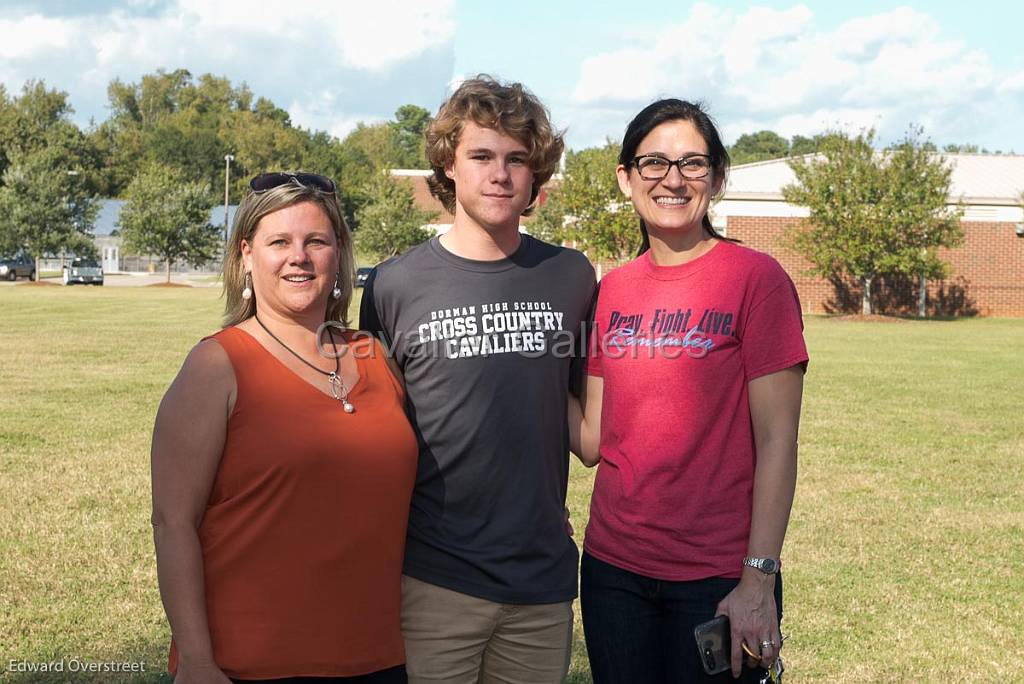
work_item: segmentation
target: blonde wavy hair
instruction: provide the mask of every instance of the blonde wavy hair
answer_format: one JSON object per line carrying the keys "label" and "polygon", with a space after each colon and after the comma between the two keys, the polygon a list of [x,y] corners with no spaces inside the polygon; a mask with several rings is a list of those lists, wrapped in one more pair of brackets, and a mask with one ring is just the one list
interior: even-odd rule
{"label": "blonde wavy hair", "polygon": [[532,213],[540,188],[551,178],[561,158],[564,147],[563,135],[552,127],[548,110],[539,100],[520,83],[503,84],[484,73],[474,78],[463,82],[442,106],[426,132],[426,156],[434,174],[427,181],[431,192],[451,214],[455,214],[456,194],[455,183],[444,172],[454,162],[456,148],[465,123],[470,121],[480,126],[496,130],[515,139],[528,149],[528,164],[534,175],[530,204],[523,213],[524,217]]}
{"label": "blonde wavy hair", "polygon": [[354,264],[353,244],[350,232],[344,220],[336,193],[327,193],[292,182],[261,193],[249,192],[242,201],[235,215],[231,234],[226,247],[223,269],[223,293],[225,298],[224,327],[233,326],[253,316],[257,312],[255,296],[247,300],[241,297],[245,279],[245,271],[241,247],[243,240],[251,243],[262,218],[275,211],[305,202],[314,203],[324,211],[331,223],[338,242],[339,252],[338,285],[341,291],[341,298],[329,298],[325,321],[337,321],[348,327],[348,311],[353,292]]}

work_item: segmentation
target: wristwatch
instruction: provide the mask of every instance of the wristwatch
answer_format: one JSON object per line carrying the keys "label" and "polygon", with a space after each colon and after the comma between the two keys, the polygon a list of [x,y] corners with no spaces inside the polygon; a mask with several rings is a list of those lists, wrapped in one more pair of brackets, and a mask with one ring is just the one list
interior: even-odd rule
{"label": "wristwatch", "polygon": [[770,575],[776,574],[780,570],[781,564],[780,560],[768,557],[745,557],[742,565],[754,568],[765,574]]}

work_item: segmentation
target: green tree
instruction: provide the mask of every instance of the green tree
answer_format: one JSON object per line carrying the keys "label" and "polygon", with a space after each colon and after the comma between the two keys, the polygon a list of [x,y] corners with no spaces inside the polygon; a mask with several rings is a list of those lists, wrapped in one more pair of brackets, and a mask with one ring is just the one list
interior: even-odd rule
{"label": "green tree", "polygon": [[569,152],[566,157],[562,181],[550,191],[547,202],[541,206],[531,226],[531,231],[545,239],[557,242],[570,242],[594,259],[621,259],[630,256],[636,249],[639,243],[638,217],[629,201],[620,192],[614,170],[618,162],[620,146],[609,140],[604,146]]}
{"label": "green tree", "polygon": [[799,135],[794,135],[790,143],[789,156],[799,156],[818,152],[828,138],[832,133],[823,133],[807,137]]}
{"label": "green tree", "polygon": [[368,125],[360,123],[341,142],[337,157],[341,165],[341,172],[337,179],[343,191],[341,199],[346,219],[355,231],[359,229],[360,209],[372,200],[372,195],[375,182],[386,169],[399,168],[400,153],[395,142],[394,131],[388,123]]}
{"label": "green tree", "polygon": [[166,280],[170,283],[170,273],[174,263],[184,261],[194,266],[198,266],[212,259],[220,246],[220,230],[209,223],[211,209],[214,203],[210,200],[210,187],[187,180],[181,172],[171,167],[155,164],[148,167],[130,183],[126,193],[126,202],[121,210],[118,222],[126,249],[142,254],[153,254],[162,257],[166,264]]}
{"label": "green tree", "polygon": [[122,197],[132,179],[149,165],[157,163],[174,167],[188,180],[209,185],[213,201],[223,200],[224,155],[232,154],[230,197],[236,200],[245,194],[250,177],[272,170],[304,170],[329,175],[338,182],[345,218],[355,227],[357,210],[366,203],[370,179],[386,168],[421,165],[423,132],[430,115],[421,108],[406,104],[395,113],[395,122],[358,126],[343,142],[322,131],[308,131],[293,125],[288,112],[264,97],[256,97],[244,82],[236,87],[227,79],[205,73],[197,78],[184,69],[146,74],[137,83],[111,82],[107,90],[112,116],[89,133],[91,144],[101,152],[106,193]]}
{"label": "green tree", "polygon": [[[240,196],[250,175],[270,169],[299,169],[305,142],[302,132],[291,127],[288,115],[263,97],[253,102],[253,92],[243,83],[236,87],[228,79],[207,74],[194,78],[188,70],[179,69],[169,73],[163,70],[144,75],[137,83],[111,82],[108,91],[112,116],[91,133],[97,147],[104,149],[108,161],[109,192],[115,195],[123,194],[131,180],[149,165],[156,163],[177,168],[185,178],[211,187],[211,199],[222,198],[224,154],[233,153],[239,166],[234,176],[233,195]],[[275,165],[279,160],[291,162],[287,165]]]}
{"label": "green tree", "polygon": [[974,144],[958,144],[952,143],[944,146],[943,151],[947,153],[977,154],[981,151],[978,146]]}
{"label": "green tree", "polygon": [[[324,131],[306,132],[307,147],[304,157],[304,168],[314,172],[329,176],[339,182],[343,175],[344,160],[341,141]],[[342,199],[348,191],[346,187],[339,187]]]}
{"label": "green tree", "polygon": [[0,92],[0,160],[5,159],[7,155],[32,151],[47,146],[52,129],[62,125],[70,125],[69,118],[73,111],[67,99],[67,93],[60,91],[47,89],[44,82],[31,80],[23,86],[21,95],[9,100],[5,90]]}
{"label": "green tree", "polygon": [[268,119],[274,121],[283,126],[291,126],[290,114],[285,110],[279,108],[268,99],[263,97],[259,97],[252,109],[256,117],[262,119]]}
{"label": "green tree", "polygon": [[920,131],[912,129],[905,139],[885,153],[875,152],[873,130],[852,137],[839,133],[829,134],[823,139],[819,158],[802,158],[789,160],[798,182],[782,189],[786,201],[810,208],[810,220],[790,234],[791,245],[812,263],[812,272],[827,278],[852,276],[862,285],[862,314],[872,314],[872,287],[878,277],[893,274],[930,278],[943,276],[948,268],[937,256],[937,248],[955,246],[962,238],[959,222],[960,211],[947,208],[951,170],[919,141]]}
{"label": "green tree", "polygon": [[75,169],[79,175],[78,181],[86,190],[95,191],[103,184],[98,169],[101,162],[101,156],[98,150],[70,119],[73,110],[68,101],[68,94],[62,91],[47,89],[43,81],[28,81],[22,89],[21,95],[12,99],[8,98],[6,91],[0,88],[0,177],[5,171],[13,156],[24,155],[47,148],[58,148],[65,156],[64,167]]}
{"label": "green tree", "polygon": [[807,137],[800,135],[794,135],[791,140],[789,152],[789,156],[799,156],[816,152],[819,147],[814,137]]}
{"label": "green tree", "polygon": [[249,179],[258,174],[269,171],[290,170],[306,170],[322,173],[327,171],[306,163],[309,153],[310,142],[303,131],[284,124],[272,117],[257,116],[250,112],[235,112],[225,115],[221,123],[216,151],[220,158],[216,179],[209,182],[219,193],[223,193],[223,156],[229,151],[235,158],[232,164],[232,178],[231,197],[240,198],[247,192]]}
{"label": "green tree", "polygon": [[395,120],[391,125],[394,138],[394,143],[397,150],[396,168],[421,169],[428,169],[425,154],[425,131],[431,122],[432,118],[428,110],[412,104],[408,104],[400,106],[395,113]]}
{"label": "green tree", "polygon": [[430,232],[422,227],[437,218],[437,213],[421,209],[416,206],[413,190],[409,184],[382,172],[367,186],[367,201],[358,211],[359,228],[355,233],[356,245],[360,252],[380,260],[397,254],[430,238]]}
{"label": "green tree", "polygon": [[0,188],[0,243],[7,251],[24,250],[35,257],[36,273],[40,272],[39,259],[45,255],[57,255],[68,252],[91,256],[95,252],[89,237],[99,208],[97,201],[79,171],[68,166],[68,156],[62,148],[54,146],[23,153],[15,152],[2,176],[3,184]]}
{"label": "green tree", "polygon": [[741,135],[729,149],[732,164],[739,165],[759,161],[783,158],[789,154],[790,148],[789,142],[777,133],[767,130],[763,130],[755,133]]}

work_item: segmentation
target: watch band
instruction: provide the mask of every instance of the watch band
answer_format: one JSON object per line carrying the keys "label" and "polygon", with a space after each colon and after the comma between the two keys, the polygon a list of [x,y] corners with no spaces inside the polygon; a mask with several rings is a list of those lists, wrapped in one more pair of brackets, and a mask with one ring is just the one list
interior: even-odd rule
{"label": "watch band", "polygon": [[745,557],[742,565],[754,568],[765,574],[770,575],[776,574],[781,569],[781,560],[768,557]]}

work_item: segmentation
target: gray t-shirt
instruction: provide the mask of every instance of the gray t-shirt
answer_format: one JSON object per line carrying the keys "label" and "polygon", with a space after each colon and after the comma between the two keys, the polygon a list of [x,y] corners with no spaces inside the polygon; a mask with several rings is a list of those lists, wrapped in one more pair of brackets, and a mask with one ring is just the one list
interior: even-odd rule
{"label": "gray t-shirt", "polygon": [[483,262],[465,259],[446,251],[436,237],[378,266],[364,289],[359,327],[379,335],[403,371],[408,393],[408,409],[420,442],[417,481],[412,500],[404,572],[416,579],[496,602],[533,604],[567,601],[576,597],[577,550],[565,527],[564,510],[568,472],[567,393],[572,359],[578,355],[582,327],[594,288],[594,272],[588,260],[578,251],[554,246],[524,235],[518,251],[507,259]]}

